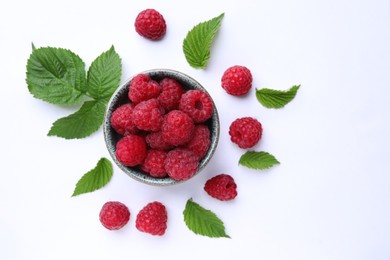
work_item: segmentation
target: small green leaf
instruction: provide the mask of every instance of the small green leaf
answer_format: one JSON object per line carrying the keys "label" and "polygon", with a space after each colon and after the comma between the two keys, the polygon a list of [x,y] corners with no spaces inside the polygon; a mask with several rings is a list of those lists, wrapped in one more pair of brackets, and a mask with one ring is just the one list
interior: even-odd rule
{"label": "small green leaf", "polygon": [[252,169],[260,170],[264,170],[272,167],[276,165],[281,163],[272,155],[266,152],[262,151],[258,152],[254,151],[248,151],[240,157],[239,164]]}
{"label": "small green leaf", "polygon": [[69,50],[60,48],[55,48],[49,47],[36,49],[33,44],[33,51],[27,62],[26,82],[27,82],[29,91],[34,97],[54,104],[69,105],[80,104],[85,97],[86,89],[87,86],[86,81],[85,64],[78,56]]}
{"label": "small green leaf", "polygon": [[113,45],[109,50],[103,53],[93,61],[89,69],[87,78],[88,88],[88,92],[91,97],[95,99],[100,99],[109,98],[118,87],[120,82],[122,70],[122,66],[120,57],[115,51]]}
{"label": "small green leaf", "polygon": [[106,103],[99,101],[92,100],[94,101],[86,101],[81,107],[78,111],[66,117],[61,118],[54,122],[48,134],[50,136],[55,136],[62,137],[66,139],[74,139],[87,137],[99,129],[103,121],[106,107]]}
{"label": "small green leaf", "polygon": [[84,174],[81,178],[77,183],[74,191],[72,197],[82,194],[92,192],[101,188],[105,186],[111,179],[113,174],[113,170],[112,163],[107,159],[103,157],[98,162],[95,168]]}
{"label": "small green leaf", "polygon": [[183,49],[185,57],[187,61],[192,67],[196,68],[200,68],[204,69],[207,65],[210,58],[210,49],[216,34],[221,25],[222,18],[224,17],[224,12],[221,15],[205,22],[200,23],[191,29],[188,33],[186,37],[183,42]]}
{"label": "small green leaf", "polygon": [[225,232],[224,224],[216,215],[216,214],[209,210],[204,208],[198,204],[189,199],[186,204],[185,209],[183,213],[184,215],[184,219],[185,223],[190,230],[197,234],[210,237],[223,237],[230,238]]}
{"label": "small green leaf", "polygon": [[292,100],[295,98],[296,94],[300,87],[300,85],[294,85],[294,86],[289,89],[290,90],[283,91],[264,88],[259,90],[256,90],[256,96],[259,102],[264,106],[268,108],[282,108]]}

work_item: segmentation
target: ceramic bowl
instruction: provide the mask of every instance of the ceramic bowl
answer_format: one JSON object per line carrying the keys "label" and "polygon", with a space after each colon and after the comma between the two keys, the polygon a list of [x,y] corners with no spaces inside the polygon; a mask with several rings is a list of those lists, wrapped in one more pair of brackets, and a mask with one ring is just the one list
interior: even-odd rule
{"label": "ceramic bowl", "polygon": [[[159,186],[166,186],[180,183],[184,181],[175,180],[169,177],[157,178],[151,176],[145,173],[137,167],[129,167],[125,166],[117,160],[115,153],[116,149],[116,144],[121,137],[111,126],[110,119],[113,111],[121,105],[129,102],[128,95],[128,91],[130,83],[133,77],[129,79],[116,90],[109,101],[104,120],[103,127],[105,142],[110,155],[118,167],[125,173],[136,180],[147,184]],[[158,82],[166,77],[174,79],[186,90],[196,89],[204,91],[208,93],[206,89],[198,82],[191,77],[181,72],[167,69],[152,69],[135,74],[137,75],[141,73],[149,75],[154,80]],[[220,128],[219,116],[214,102],[213,101],[214,108],[212,116],[205,124],[209,127],[211,142],[209,150],[199,163],[198,172],[194,176],[204,169],[211,159],[217,147],[219,138]]]}

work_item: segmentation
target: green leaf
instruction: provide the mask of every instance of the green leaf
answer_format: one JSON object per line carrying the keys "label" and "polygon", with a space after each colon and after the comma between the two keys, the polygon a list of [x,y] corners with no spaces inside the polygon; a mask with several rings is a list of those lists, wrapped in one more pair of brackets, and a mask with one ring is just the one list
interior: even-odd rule
{"label": "green leaf", "polygon": [[300,87],[300,85],[294,85],[294,86],[289,89],[290,90],[283,91],[264,88],[259,90],[256,90],[256,96],[259,102],[264,106],[268,108],[282,108],[292,100],[295,98],[297,92]]}
{"label": "green leaf", "polygon": [[85,67],[84,62],[75,54],[69,50],[58,48],[47,47],[36,49],[33,44],[33,51],[27,62],[26,82],[27,82],[30,93],[36,98],[55,104],[70,105],[79,104],[83,101],[87,89]]}
{"label": "green leaf", "polygon": [[190,230],[197,234],[210,237],[223,237],[230,238],[225,232],[224,224],[216,215],[216,214],[209,210],[204,208],[198,204],[189,199],[186,204],[185,209],[183,213],[184,215],[184,219],[185,223]]}
{"label": "green leaf", "polygon": [[103,53],[93,61],[89,69],[87,78],[88,88],[88,92],[91,97],[95,99],[108,99],[118,87],[121,79],[122,67],[121,60],[119,56],[115,51],[113,45],[109,50]]}
{"label": "green leaf", "polygon": [[252,169],[261,170],[267,169],[272,167],[276,165],[281,163],[272,155],[266,152],[262,151],[258,152],[254,151],[248,151],[240,157],[239,164]]}
{"label": "green leaf", "polygon": [[196,68],[200,68],[204,69],[207,65],[210,58],[210,49],[216,34],[221,25],[222,18],[224,17],[224,12],[222,14],[208,21],[200,23],[191,29],[188,33],[186,37],[183,42],[183,49],[185,57],[187,61],[192,67]]}
{"label": "green leaf", "polygon": [[71,139],[82,138],[86,137],[90,135],[99,129],[103,121],[106,107],[106,103],[99,101],[91,100],[93,101],[86,101],[81,107],[78,111],[66,117],[61,118],[54,122],[48,134],[50,136],[55,136],[62,137],[66,139]]}
{"label": "green leaf", "polygon": [[111,179],[113,174],[113,170],[112,163],[107,159],[103,157],[98,162],[95,168],[84,174],[81,178],[77,183],[74,191],[72,197],[82,194],[92,192],[101,188],[105,186]]}

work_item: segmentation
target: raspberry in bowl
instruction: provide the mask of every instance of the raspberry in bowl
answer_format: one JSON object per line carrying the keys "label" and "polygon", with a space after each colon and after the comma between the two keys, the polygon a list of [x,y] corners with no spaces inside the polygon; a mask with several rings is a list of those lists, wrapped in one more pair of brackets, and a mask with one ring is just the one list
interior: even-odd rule
{"label": "raspberry in bowl", "polygon": [[109,101],[104,120],[103,127],[105,142],[110,155],[117,166],[129,176],[143,183],[159,186],[166,186],[181,183],[197,175],[210,161],[216,149],[219,140],[220,126],[217,109],[211,97],[205,88],[190,76],[174,70],[164,69],[154,69],[138,73],[129,79],[116,90]]}

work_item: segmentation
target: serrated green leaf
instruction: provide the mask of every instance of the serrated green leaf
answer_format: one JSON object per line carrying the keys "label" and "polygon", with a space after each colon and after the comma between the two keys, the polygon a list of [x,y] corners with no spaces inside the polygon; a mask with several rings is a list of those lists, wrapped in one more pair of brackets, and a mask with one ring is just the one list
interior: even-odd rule
{"label": "serrated green leaf", "polygon": [[276,90],[264,88],[262,89],[256,90],[256,96],[258,101],[264,106],[268,108],[282,108],[292,100],[295,98],[296,94],[300,87],[300,85],[295,85],[289,89],[285,91]]}
{"label": "serrated green leaf", "polygon": [[103,121],[106,105],[104,102],[93,100],[91,101],[86,101],[81,107],[78,111],[66,117],[61,118],[54,122],[48,134],[50,136],[55,136],[62,137],[66,139],[75,139],[87,137],[99,129]]}
{"label": "serrated green leaf", "polygon": [[193,202],[193,200],[189,199],[186,204],[184,211],[183,211],[185,223],[190,230],[197,234],[210,237],[223,237],[230,238],[225,231],[224,223],[218,218],[216,214],[209,210],[204,208],[197,203]]}
{"label": "serrated green leaf", "polygon": [[26,82],[27,82],[30,93],[36,98],[55,104],[70,105],[79,104],[83,101],[87,89],[85,69],[85,65],[81,58],[69,50],[65,49],[48,47],[36,49],[33,44],[33,51],[27,62]]}
{"label": "serrated green leaf", "polygon": [[216,34],[221,25],[222,18],[224,17],[224,12],[220,15],[210,20],[200,23],[192,28],[188,33],[183,42],[183,49],[185,57],[187,61],[192,67],[197,68],[201,68],[203,69],[207,67],[208,62],[210,58],[210,49]]}
{"label": "serrated green leaf", "polygon": [[274,156],[267,152],[261,151],[260,152],[254,151],[249,151],[245,153],[240,157],[239,164],[252,169],[260,170],[264,170],[272,167],[280,163]]}
{"label": "serrated green leaf", "polygon": [[83,175],[77,183],[74,191],[72,197],[82,194],[92,192],[101,188],[105,186],[111,179],[113,174],[113,170],[112,163],[107,159],[103,157],[98,162],[95,168]]}
{"label": "serrated green leaf", "polygon": [[88,92],[91,97],[98,100],[102,99],[109,98],[118,87],[120,82],[122,70],[122,66],[120,57],[116,52],[113,45],[109,50],[103,53],[93,61],[88,71],[87,81],[88,85]]}

